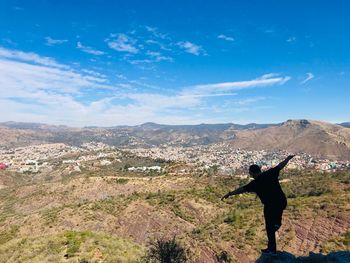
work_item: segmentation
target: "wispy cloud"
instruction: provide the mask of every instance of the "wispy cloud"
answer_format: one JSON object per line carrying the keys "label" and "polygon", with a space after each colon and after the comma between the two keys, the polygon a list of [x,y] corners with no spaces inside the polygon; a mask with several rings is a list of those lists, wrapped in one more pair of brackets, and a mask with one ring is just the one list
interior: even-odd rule
{"label": "wispy cloud", "polygon": [[65,39],[54,39],[50,37],[45,37],[46,42],[45,44],[49,46],[53,46],[63,44],[69,41]]}
{"label": "wispy cloud", "polygon": [[107,80],[102,76],[95,72],[91,75],[92,71],[78,72],[74,70],[69,66],[57,63],[53,59],[39,56],[38,54],[21,52],[21,51],[10,50],[2,48],[0,51],[0,87],[7,87],[6,91],[2,92],[2,96],[8,92],[15,92],[19,96],[31,96],[33,93],[45,91],[64,94],[67,93],[78,93],[85,88],[107,88],[107,86],[103,84]]}
{"label": "wispy cloud", "polygon": [[227,36],[223,34],[221,34],[217,36],[218,39],[222,39],[227,41],[231,41],[231,42],[235,40],[233,37]]}
{"label": "wispy cloud", "polygon": [[160,49],[164,51],[171,51],[173,50],[169,47],[169,43],[168,45],[159,41],[151,39],[149,39],[145,41],[145,44],[150,45],[155,45],[159,46]]}
{"label": "wispy cloud", "polygon": [[156,62],[164,61],[168,61],[172,62],[173,60],[173,58],[171,57],[162,55],[160,52],[151,51],[147,51],[146,54],[147,55],[155,59]]}
{"label": "wispy cloud", "polygon": [[275,29],[270,28],[272,29],[267,29],[263,31],[263,32],[267,34],[271,34],[276,32]]}
{"label": "wispy cloud", "polygon": [[57,63],[54,59],[47,57],[39,56],[38,54],[31,52],[25,52],[17,50],[10,49],[6,49],[2,47],[0,47],[0,58],[5,58],[15,60],[28,62],[46,66],[58,68],[69,68],[68,66],[61,64]]}
{"label": "wispy cloud", "polygon": [[[267,74],[252,80],[232,82],[217,83],[213,84],[195,85],[181,89],[177,94],[171,95],[163,95],[151,93],[146,93],[126,94],[127,97],[133,100],[138,104],[143,105],[147,105],[148,108],[152,108],[156,111],[160,111],[163,109],[176,107],[181,108],[199,106],[206,97],[211,97],[234,96],[238,94],[229,91],[233,91],[248,88],[261,87],[277,85],[281,85],[288,81],[291,78],[287,76],[279,76],[275,74]],[[237,104],[242,105],[247,105],[265,99],[265,97],[256,97],[238,101]]]}
{"label": "wispy cloud", "polygon": [[173,58],[169,56],[165,56],[163,55],[159,52],[151,51],[147,51],[145,55],[147,56],[147,58],[141,59],[135,59],[129,58],[125,59],[131,64],[136,65],[148,64],[152,64],[157,62],[166,61],[172,62],[173,60]]}
{"label": "wispy cloud", "polygon": [[251,80],[244,81],[228,82],[217,83],[211,84],[207,84],[197,85],[190,88],[192,93],[222,92],[227,91],[235,91],[249,88],[260,87],[270,86],[277,85],[282,85],[292,78],[288,76],[281,76],[277,74],[266,74],[258,78]]}
{"label": "wispy cloud", "polygon": [[130,37],[125,34],[111,34],[110,37],[105,40],[110,48],[120,52],[125,52],[135,54],[139,52],[139,50],[136,46],[136,41],[135,39]]}
{"label": "wispy cloud", "polygon": [[[88,122],[87,115],[97,109],[96,103],[92,103],[87,106],[83,103],[79,102],[79,97],[83,96],[92,91],[96,94],[107,91],[111,92],[115,88],[105,84],[106,80],[103,75],[91,70],[73,70],[70,66],[57,63],[54,59],[40,56],[38,54],[0,48],[0,87],[2,87],[0,95],[0,110],[9,113],[5,116],[1,116],[1,120],[35,121],[51,123],[66,123],[70,125],[80,126]],[[79,122],[81,117],[85,121]]]}
{"label": "wispy cloud", "polygon": [[[252,80],[204,84],[174,89],[166,91],[160,87],[134,80],[128,80],[122,75],[117,76],[121,82],[112,85],[105,75],[90,69],[75,69],[68,65],[61,64],[51,58],[43,57],[35,53],[30,53],[0,48],[0,87],[4,87],[0,94],[0,111],[8,113],[0,117],[0,121],[9,120],[24,120],[77,126],[92,125],[108,126],[120,124],[138,124],[148,121],[153,121],[163,123],[179,123],[218,122],[217,118],[204,116],[212,113],[212,109],[224,112],[228,114],[240,111],[242,107],[249,111],[249,105],[263,98],[250,98],[239,101],[228,108],[216,97],[238,96],[238,91],[242,89],[264,87],[284,84],[291,77],[272,74],[268,74]],[[150,58],[160,56],[162,54],[149,53]],[[88,97],[89,101],[84,101],[83,97]],[[218,103],[211,104],[214,100]]]}
{"label": "wispy cloud", "polygon": [[12,6],[13,10],[19,11],[23,11],[25,9],[23,7],[17,6],[13,6],[13,8]]}
{"label": "wispy cloud", "polygon": [[101,78],[106,79],[107,76],[98,72],[91,70],[86,69],[82,69],[81,71],[87,74],[97,77]]}
{"label": "wispy cloud", "polygon": [[155,38],[164,39],[169,39],[168,35],[160,32],[158,29],[158,28],[155,27],[145,26],[145,29],[152,34]]}
{"label": "wispy cloud", "polygon": [[249,105],[257,102],[265,100],[266,98],[262,96],[258,96],[260,97],[254,97],[242,99],[235,102],[237,104],[243,106]]}
{"label": "wispy cloud", "polygon": [[290,37],[286,40],[288,43],[292,43],[296,42],[296,37],[292,36]]}
{"label": "wispy cloud", "polygon": [[5,43],[6,43],[12,46],[17,46],[17,43],[12,40],[13,39],[7,38],[2,38],[1,40]]}
{"label": "wispy cloud", "polygon": [[88,46],[83,45],[80,41],[76,43],[78,44],[77,45],[76,47],[82,51],[86,53],[98,56],[106,54],[105,53],[105,52],[98,50]]}
{"label": "wispy cloud", "polygon": [[126,76],[125,76],[122,74],[118,74],[115,76],[119,79],[126,80],[127,79]]}
{"label": "wispy cloud", "polygon": [[314,74],[310,72],[305,74],[308,76],[303,80],[299,83],[302,84],[302,85],[306,83],[314,78]]}
{"label": "wispy cloud", "polygon": [[195,44],[188,41],[181,41],[183,42],[178,42],[178,46],[183,49],[185,50],[185,52],[192,54],[197,56],[201,54],[205,54],[205,53],[204,49],[200,46]]}

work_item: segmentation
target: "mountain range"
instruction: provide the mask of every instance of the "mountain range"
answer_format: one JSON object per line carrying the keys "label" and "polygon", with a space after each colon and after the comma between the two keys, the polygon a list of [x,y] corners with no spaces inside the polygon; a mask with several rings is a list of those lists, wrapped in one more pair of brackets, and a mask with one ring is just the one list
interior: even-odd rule
{"label": "mountain range", "polygon": [[119,147],[151,147],[163,145],[184,146],[206,145],[213,143],[227,142],[234,148],[253,150],[285,150],[296,153],[305,152],[316,157],[350,160],[350,132],[349,123],[335,124],[320,121],[308,120],[288,120],[282,123],[272,124],[260,124],[252,123],[244,125],[231,123],[217,124],[177,125],[168,125],[153,123],[146,123],[134,126],[94,127],[75,128],[62,125],[58,126],[38,123],[6,122],[0,123],[0,134],[1,138],[0,147],[8,148],[43,143],[55,143],[60,142],[72,145],[80,145],[85,142],[96,141]]}

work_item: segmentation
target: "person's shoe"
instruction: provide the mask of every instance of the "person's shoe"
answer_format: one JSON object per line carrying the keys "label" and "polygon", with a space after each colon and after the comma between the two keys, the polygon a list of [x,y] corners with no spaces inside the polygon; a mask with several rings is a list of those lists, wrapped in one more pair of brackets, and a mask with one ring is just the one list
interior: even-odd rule
{"label": "person's shoe", "polygon": [[267,248],[265,249],[261,249],[261,252],[264,254],[273,256],[277,256],[277,252],[275,250],[271,250]]}

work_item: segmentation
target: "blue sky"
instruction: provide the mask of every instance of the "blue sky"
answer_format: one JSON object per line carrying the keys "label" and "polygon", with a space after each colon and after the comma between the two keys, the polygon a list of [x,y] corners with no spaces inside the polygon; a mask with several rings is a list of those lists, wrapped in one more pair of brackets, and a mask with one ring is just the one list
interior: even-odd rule
{"label": "blue sky", "polygon": [[350,121],[349,90],[350,70],[350,1],[297,1],[140,1],[104,1],[100,0],[70,1],[10,1],[2,0],[0,4],[0,106],[1,113],[0,121],[21,121],[80,126],[92,125],[107,126],[153,122],[173,124],[221,123],[225,122],[242,123],[256,122],[267,123],[303,118],[337,122]]}

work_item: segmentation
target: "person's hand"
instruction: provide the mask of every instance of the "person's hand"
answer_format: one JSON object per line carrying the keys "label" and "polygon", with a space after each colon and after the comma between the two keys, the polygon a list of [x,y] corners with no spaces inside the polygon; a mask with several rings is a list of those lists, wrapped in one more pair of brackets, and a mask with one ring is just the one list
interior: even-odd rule
{"label": "person's hand", "polygon": [[222,201],[230,196],[230,192],[226,194],[221,198],[221,202]]}

